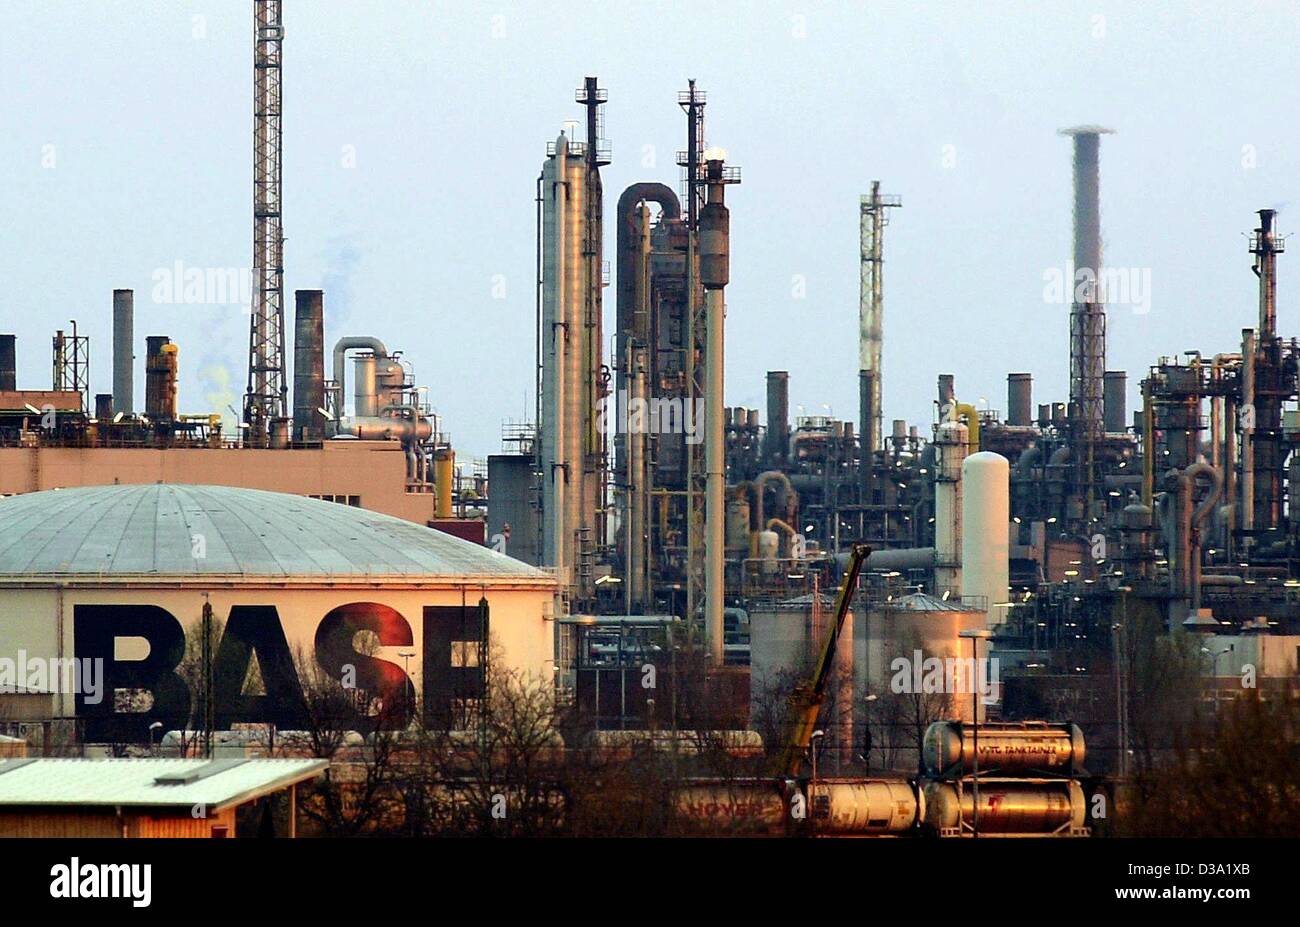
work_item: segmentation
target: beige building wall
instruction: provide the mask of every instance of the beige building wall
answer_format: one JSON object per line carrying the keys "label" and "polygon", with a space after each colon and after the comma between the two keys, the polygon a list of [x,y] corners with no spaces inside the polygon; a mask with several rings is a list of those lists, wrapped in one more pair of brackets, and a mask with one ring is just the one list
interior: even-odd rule
{"label": "beige building wall", "polygon": [[[318,624],[333,608],[344,604],[371,602],[391,606],[405,619],[412,632],[413,644],[378,648],[372,655],[400,667],[409,664],[409,676],[422,698],[421,657],[403,661],[400,651],[424,653],[423,614],[424,606],[476,606],[481,594],[489,601],[490,635],[498,665],[553,679],[552,605],[555,585],[549,578],[492,586],[479,579],[461,585],[443,579],[437,586],[396,585],[390,582],[357,582],[353,580],[275,583],[210,580],[175,583],[116,583],[106,577],[102,584],[81,583],[54,588],[0,587],[0,656],[17,661],[20,649],[28,659],[69,658],[75,656],[74,609],[79,604],[149,604],[167,609],[186,630],[200,621],[206,593],[217,619],[224,622],[232,605],[274,605],[291,651],[311,657]],[[119,659],[140,659],[148,652],[139,638],[119,638],[115,645]],[[60,693],[53,698],[58,716],[71,717],[75,712],[73,693]]]}
{"label": "beige building wall", "polygon": [[120,484],[179,483],[240,487],[301,495],[356,496],[360,507],[425,525],[433,518],[435,501],[430,483],[428,492],[407,492],[405,453],[398,441],[337,440],[324,442],[321,448],[300,449],[136,448],[0,447],[0,496],[59,488]]}

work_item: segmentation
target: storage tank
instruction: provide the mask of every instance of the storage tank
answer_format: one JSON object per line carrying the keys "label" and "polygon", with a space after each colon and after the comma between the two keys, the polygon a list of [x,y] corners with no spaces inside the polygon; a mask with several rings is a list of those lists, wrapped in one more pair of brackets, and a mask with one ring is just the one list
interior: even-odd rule
{"label": "storage tank", "polygon": [[924,801],[919,790],[906,780],[867,779],[858,781],[820,781],[813,787],[811,804],[816,831],[821,834],[897,834],[909,831],[924,819]]}
{"label": "storage tank", "polygon": [[987,611],[990,625],[1005,622],[1009,577],[1009,462],[1000,454],[984,451],[968,456],[962,463],[961,531],[962,595],[969,602],[982,602]]}
{"label": "storage tank", "polygon": [[[979,763],[981,775],[1049,775],[1072,776],[1084,775],[1085,744],[1081,728],[1071,723],[1023,722],[985,723],[979,727]],[[929,725],[924,738],[923,755],[926,774],[936,779],[952,779],[970,775],[974,768],[974,727],[959,721],[940,721]]]}
{"label": "storage tank", "polygon": [[[979,805],[978,828],[980,834],[999,835],[1044,835],[1076,833],[1084,829],[1087,809],[1085,794],[1078,782],[1069,779],[1053,782],[1014,780],[985,780],[981,777],[979,784]],[[938,831],[960,829],[969,834],[974,824],[974,793],[970,783],[952,783],[927,781],[923,789],[925,823]]]}
{"label": "storage tank", "polygon": [[759,559],[765,561],[765,567],[774,568],[778,557],[779,547],[779,535],[773,530],[762,530],[757,533],[757,555]]}

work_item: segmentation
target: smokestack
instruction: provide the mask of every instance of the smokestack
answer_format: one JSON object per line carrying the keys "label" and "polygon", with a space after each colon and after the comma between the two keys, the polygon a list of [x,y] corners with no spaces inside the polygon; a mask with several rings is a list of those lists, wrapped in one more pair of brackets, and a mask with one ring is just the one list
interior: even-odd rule
{"label": "smokestack", "polygon": [[323,419],[319,411],[325,404],[324,379],[323,290],[295,290],[295,318],[293,388],[293,440],[300,442],[315,442],[323,439]]}
{"label": "smokestack", "polygon": [[1106,371],[1104,378],[1104,424],[1106,433],[1121,433],[1126,430],[1127,422],[1126,371]]}
{"label": "smokestack", "polygon": [[1070,316],[1070,406],[1078,416],[1076,461],[1087,459],[1081,446],[1104,427],[1103,383],[1105,370],[1105,295],[1101,282],[1101,248],[1099,186],[1099,137],[1112,131],[1098,126],[1080,126],[1060,131],[1073,139],[1074,152],[1073,171],[1073,254],[1074,276],[1071,281],[1072,305]]}
{"label": "smokestack", "polygon": [[0,338],[0,391],[13,391],[17,390],[16,379],[16,336],[12,334],[2,334]]}
{"label": "smokestack", "polygon": [[767,425],[764,441],[765,445],[765,456],[770,468],[779,468],[784,462],[788,452],[789,438],[789,373],[785,371],[768,371],[767,376],[767,397],[766,401]]}
{"label": "smokestack", "polygon": [[1010,426],[1031,426],[1033,421],[1032,386],[1032,374],[1023,373],[1008,373],[1007,378],[1008,397],[1007,414],[1007,421]]}
{"label": "smokestack", "polygon": [[133,311],[133,289],[114,289],[113,294],[113,399],[115,412],[134,413],[133,398],[133,340],[134,334]]}

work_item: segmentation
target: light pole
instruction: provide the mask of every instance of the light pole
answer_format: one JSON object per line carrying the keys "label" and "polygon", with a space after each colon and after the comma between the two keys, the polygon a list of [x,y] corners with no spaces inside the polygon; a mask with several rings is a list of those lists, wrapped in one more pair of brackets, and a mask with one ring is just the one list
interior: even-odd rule
{"label": "light pole", "polygon": [[978,643],[981,639],[986,640],[992,637],[992,632],[985,628],[960,630],[959,637],[972,639],[972,676],[971,680],[973,713],[972,718],[973,744],[973,772],[972,776],[973,796],[973,813],[972,817],[973,837],[978,838],[979,800],[978,776],[979,772],[979,748],[978,743],[979,721],[979,685],[977,680],[978,672]]}
{"label": "light pole", "polygon": [[155,746],[155,735],[163,726],[162,722],[156,721],[149,725],[148,729],[150,738],[150,749],[151,755],[158,755]]}
{"label": "light pole", "polygon": [[870,772],[870,753],[872,746],[872,742],[870,726],[871,719],[870,714],[871,705],[878,700],[878,696],[873,693],[865,696],[864,701],[867,707],[864,713],[864,747],[863,758],[865,771],[869,776]]}
{"label": "light pole", "polygon": [[810,738],[809,744],[811,764],[811,776],[809,786],[809,812],[814,834],[816,829],[816,792],[818,743],[825,735],[825,731],[820,729],[813,732]]}

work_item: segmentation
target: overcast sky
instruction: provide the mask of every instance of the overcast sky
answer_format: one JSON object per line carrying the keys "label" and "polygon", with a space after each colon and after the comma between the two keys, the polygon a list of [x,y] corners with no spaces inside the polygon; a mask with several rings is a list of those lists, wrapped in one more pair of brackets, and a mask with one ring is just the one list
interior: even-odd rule
{"label": "overcast sky", "polygon": [[[1070,258],[1070,147],[1056,129],[1087,122],[1115,128],[1101,143],[1104,262],[1150,280],[1149,302],[1110,309],[1108,367],[1128,370],[1132,405],[1142,371],[1162,353],[1232,351],[1257,311],[1246,236],[1260,207],[1279,207],[1283,234],[1298,224],[1300,72],[1296,3],[576,3],[285,0],[284,204],[289,327],[293,288],[325,288],[328,344],[345,335],[374,334],[413,363],[462,456],[497,452],[502,421],[531,415],[534,353],[534,186],[549,140],[580,111],[573,92],[590,73],[609,91],[605,125],[615,161],[603,172],[609,210],[627,184],[649,179],[680,186],[673,153],[686,145],[677,94],[693,76],[707,93],[706,136],[743,169],[744,184],[730,190],[733,256],[727,327],[727,404],[762,408],[766,369],[790,370],[792,407],[857,418],[858,198],[874,179],[904,199],[886,234],[884,415],[929,425],[936,374],[955,373],[959,397],[1005,410],[1005,372],[1032,371],[1036,403],[1066,398],[1068,306],[1044,301],[1045,276]],[[3,0],[0,28],[0,330],[17,332],[20,387],[48,386],[52,331],[74,317],[92,340],[92,391],[110,391],[111,289],[136,289],[137,354],[150,333],[179,342],[184,411],[238,407],[246,378],[248,319],[239,306],[154,302],[158,268],[247,267],[251,259],[251,5],[243,0]],[[1300,254],[1280,259],[1280,331],[1295,333]]]}

